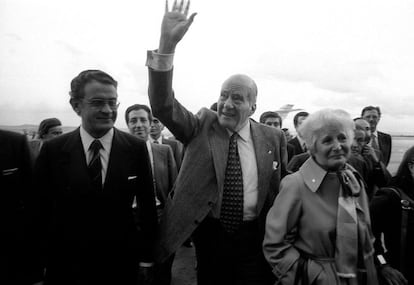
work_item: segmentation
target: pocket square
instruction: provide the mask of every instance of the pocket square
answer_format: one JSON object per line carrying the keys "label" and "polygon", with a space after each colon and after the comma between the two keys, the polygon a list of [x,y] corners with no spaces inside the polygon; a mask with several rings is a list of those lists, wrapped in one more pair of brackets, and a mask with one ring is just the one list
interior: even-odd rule
{"label": "pocket square", "polygon": [[11,175],[18,171],[18,168],[13,168],[9,169],[6,169],[2,170],[2,175],[4,176]]}
{"label": "pocket square", "polygon": [[277,170],[278,166],[278,162],[277,161],[273,161],[272,165],[272,169],[275,170]]}
{"label": "pocket square", "polygon": [[128,181],[132,180],[137,178],[137,176],[128,176]]}

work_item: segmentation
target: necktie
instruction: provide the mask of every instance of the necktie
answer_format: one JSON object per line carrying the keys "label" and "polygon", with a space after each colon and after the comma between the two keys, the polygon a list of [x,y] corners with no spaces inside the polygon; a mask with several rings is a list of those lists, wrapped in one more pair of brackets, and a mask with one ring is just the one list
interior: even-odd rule
{"label": "necktie", "polygon": [[154,140],[155,145],[156,144],[159,144],[158,140]]}
{"label": "necktie", "polygon": [[374,149],[379,150],[379,148],[376,138],[375,134],[371,134],[371,145]]}
{"label": "necktie", "polygon": [[234,233],[242,222],[243,220],[243,181],[242,172],[237,145],[237,140],[238,134],[234,133],[230,139],[227,164],[225,174],[221,209],[220,220],[225,230],[229,233]]}
{"label": "necktie", "polygon": [[92,182],[93,186],[96,191],[101,191],[102,189],[102,167],[101,163],[100,154],[99,152],[102,147],[102,143],[98,140],[94,140],[90,146],[89,149],[92,153],[92,157],[88,165],[88,172]]}

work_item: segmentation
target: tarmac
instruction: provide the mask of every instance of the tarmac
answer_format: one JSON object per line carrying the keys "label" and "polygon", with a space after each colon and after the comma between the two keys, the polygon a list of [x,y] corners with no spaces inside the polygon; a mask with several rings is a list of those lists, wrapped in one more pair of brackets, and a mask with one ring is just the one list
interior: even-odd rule
{"label": "tarmac", "polygon": [[188,247],[182,246],[176,253],[172,268],[172,276],[171,285],[197,285],[196,278],[196,264],[195,251],[194,247]]}

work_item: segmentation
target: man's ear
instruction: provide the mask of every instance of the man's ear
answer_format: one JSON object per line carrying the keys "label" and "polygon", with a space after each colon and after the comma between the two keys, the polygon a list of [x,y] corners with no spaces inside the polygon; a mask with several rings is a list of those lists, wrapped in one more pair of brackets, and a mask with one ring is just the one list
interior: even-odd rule
{"label": "man's ear", "polygon": [[72,98],[70,99],[70,103],[72,107],[72,109],[78,114],[76,115],[80,115],[80,105],[79,107],[80,103],[79,100]]}
{"label": "man's ear", "polygon": [[256,110],[256,104],[252,104],[250,108],[250,116],[253,115]]}

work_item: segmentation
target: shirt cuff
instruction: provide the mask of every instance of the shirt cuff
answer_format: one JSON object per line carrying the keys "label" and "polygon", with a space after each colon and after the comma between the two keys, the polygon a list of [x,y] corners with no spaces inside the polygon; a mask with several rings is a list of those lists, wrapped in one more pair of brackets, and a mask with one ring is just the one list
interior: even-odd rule
{"label": "shirt cuff", "polygon": [[173,62],[174,54],[159,54],[157,51],[159,50],[155,50],[153,51],[149,50],[148,52],[147,50],[147,57],[146,66],[147,66],[156,71],[168,71],[172,70],[173,66]]}
{"label": "shirt cuff", "polygon": [[140,262],[139,265],[141,267],[152,267],[154,264],[155,263],[147,262]]}

